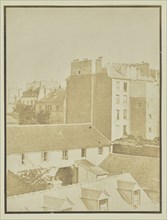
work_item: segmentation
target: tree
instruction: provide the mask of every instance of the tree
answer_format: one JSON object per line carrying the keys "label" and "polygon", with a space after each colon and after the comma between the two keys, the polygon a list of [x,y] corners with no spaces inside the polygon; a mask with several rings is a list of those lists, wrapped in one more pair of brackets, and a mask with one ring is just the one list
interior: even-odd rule
{"label": "tree", "polygon": [[47,124],[49,123],[50,113],[50,112],[42,110],[43,111],[37,112],[34,106],[29,105],[25,105],[19,102],[18,102],[15,107],[13,112],[18,114],[19,116],[19,124],[22,125],[39,124]]}
{"label": "tree", "polygon": [[36,116],[37,116],[37,120],[39,124],[48,124],[49,123],[50,113],[51,112],[47,111],[41,110],[43,111],[38,112]]}
{"label": "tree", "polygon": [[23,125],[28,124],[37,124],[36,113],[34,106],[24,105],[22,103],[18,102],[16,105],[15,109],[14,107],[14,112],[18,113],[19,117],[19,124]]}

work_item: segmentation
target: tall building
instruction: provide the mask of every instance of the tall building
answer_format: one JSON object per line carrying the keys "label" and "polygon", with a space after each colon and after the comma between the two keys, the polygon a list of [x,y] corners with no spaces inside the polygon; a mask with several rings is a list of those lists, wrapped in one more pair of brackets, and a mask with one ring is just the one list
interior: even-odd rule
{"label": "tall building", "polygon": [[[158,82],[151,77],[148,77],[150,72],[149,65],[148,63],[143,63],[141,64],[116,66],[110,65],[103,67],[102,62],[102,57],[96,59],[95,68],[93,68],[91,60],[85,60],[81,61],[77,60],[71,63],[71,74],[67,79],[66,111],[66,123],[91,123],[105,136],[109,139],[112,140],[129,135],[140,136],[150,139],[159,136],[159,130],[158,126],[159,120],[159,106],[158,102],[159,98],[159,93],[158,91],[159,87]],[[139,111],[135,106],[138,100],[146,104]],[[146,124],[147,129],[142,127]],[[151,117],[155,118],[150,119]]]}
{"label": "tall building", "polygon": [[131,129],[131,134],[135,136],[141,136],[148,139],[152,139],[159,136],[159,124],[160,118],[159,114],[160,114],[159,92],[159,86],[156,82],[150,81],[137,80],[131,82],[130,93],[130,107],[131,115],[130,119]]}

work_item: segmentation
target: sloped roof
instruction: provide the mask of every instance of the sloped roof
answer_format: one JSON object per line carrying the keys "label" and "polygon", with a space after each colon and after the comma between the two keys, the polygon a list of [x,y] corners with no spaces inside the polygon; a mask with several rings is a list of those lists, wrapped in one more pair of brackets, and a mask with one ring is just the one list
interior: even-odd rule
{"label": "sloped roof", "polygon": [[158,205],[153,204],[144,191],[141,188],[141,200],[140,207],[135,208],[128,203],[122,196],[117,189],[117,184],[116,184],[118,180],[124,181],[128,181],[132,182],[137,183],[133,177],[128,173],[118,175],[109,177],[99,180],[88,183],[79,184],[75,184],[54,189],[31,193],[15,197],[8,197],[8,210],[10,211],[18,210],[22,210],[26,207],[30,211],[37,211],[42,209],[43,205],[43,201],[44,195],[53,196],[56,198],[64,199],[67,198],[74,204],[73,211],[92,211],[87,209],[82,199],[81,187],[96,191],[95,194],[97,198],[101,193],[106,191],[109,196],[108,199],[108,205],[109,211],[130,211],[134,212],[143,211],[158,211],[159,209]]}
{"label": "sloped roof", "polygon": [[16,175],[10,171],[8,169],[7,180],[7,195],[9,196],[18,195],[24,193],[28,193],[33,191],[33,188],[22,179],[21,179]]}
{"label": "sloped roof", "polygon": [[50,103],[63,102],[65,98],[65,90],[63,89],[55,89],[55,90],[51,92],[46,96],[43,98],[39,100],[38,104],[46,103]]}
{"label": "sloped roof", "polygon": [[132,191],[135,187],[136,183],[135,182],[123,181],[119,180],[118,179],[117,184],[118,189],[124,190],[128,190]]}
{"label": "sloped roof", "polygon": [[84,198],[98,200],[98,199],[103,192],[102,190],[92,189],[81,187],[81,197]]}
{"label": "sloped roof", "polygon": [[65,208],[71,208],[72,204],[67,198],[59,198],[52,195],[44,195],[44,207],[48,208],[47,209],[60,211]]}
{"label": "sloped roof", "polygon": [[74,162],[84,167],[89,170],[93,173],[97,175],[106,175],[109,173],[107,171],[98,166],[96,166],[89,161],[85,159],[80,160]]}
{"label": "sloped roof", "polygon": [[103,135],[92,125],[88,123],[89,124],[74,124],[52,125],[41,125],[7,126],[7,154],[18,153],[32,152],[45,151],[58,150],[69,149],[84,148],[93,147],[108,146],[112,143]]}
{"label": "sloped roof", "polygon": [[148,190],[155,191],[159,191],[159,159],[157,158],[148,157],[140,156],[127,155],[119,154],[109,154],[102,162],[99,166],[106,170],[112,175],[120,174],[125,172],[129,172],[137,181],[142,187],[143,189]]}

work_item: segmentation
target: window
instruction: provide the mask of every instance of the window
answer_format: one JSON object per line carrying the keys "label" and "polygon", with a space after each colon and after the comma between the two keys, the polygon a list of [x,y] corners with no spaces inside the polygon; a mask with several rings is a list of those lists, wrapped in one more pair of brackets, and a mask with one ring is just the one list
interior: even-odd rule
{"label": "window", "polygon": [[103,153],[103,147],[99,147],[98,150],[98,154],[102,155]]}
{"label": "window", "polygon": [[127,126],[125,125],[123,125],[123,135],[127,135]]}
{"label": "window", "polygon": [[24,165],[25,163],[25,154],[21,154],[21,164]]}
{"label": "window", "polygon": [[116,104],[119,104],[120,102],[120,96],[118,95],[116,95]]}
{"label": "window", "polygon": [[124,92],[127,92],[127,82],[124,82]]}
{"label": "window", "polygon": [[42,156],[41,154],[42,158],[42,162],[44,162],[48,161],[48,152],[42,152]]}
{"label": "window", "polygon": [[59,106],[56,106],[56,111],[59,111]]}
{"label": "window", "polygon": [[80,72],[82,71],[78,71],[78,74],[82,73]]}
{"label": "window", "polygon": [[51,111],[52,110],[52,106],[50,105],[46,105],[46,111]]}
{"label": "window", "polygon": [[86,149],[81,149],[81,157],[86,157]]}
{"label": "window", "polygon": [[127,103],[127,96],[125,94],[123,97],[123,104],[126,105]]}
{"label": "window", "polygon": [[152,119],[152,115],[150,113],[149,115],[149,119]]}
{"label": "window", "polygon": [[103,200],[99,200],[99,211],[107,211],[108,209],[108,199],[101,199]]}
{"label": "window", "polygon": [[68,150],[63,150],[62,153],[62,158],[63,160],[67,160],[68,158]]}
{"label": "window", "polygon": [[116,118],[118,121],[120,116],[119,115],[119,110],[116,110]]}
{"label": "window", "polygon": [[149,126],[149,132],[153,131],[152,130],[151,126],[150,128]]}
{"label": "window", "polygon": [[123,111],[123,118],[126,119],[127,119],[127,110],[125,108]]}
{"label": "window", "polygon": [[141,103],[138,103],[138,106],[141,107],[142,106]]}
{"label": "window", "polygon": [[120,89],[120,82],[118,81],[116,81],[116,90],[119,91]]}

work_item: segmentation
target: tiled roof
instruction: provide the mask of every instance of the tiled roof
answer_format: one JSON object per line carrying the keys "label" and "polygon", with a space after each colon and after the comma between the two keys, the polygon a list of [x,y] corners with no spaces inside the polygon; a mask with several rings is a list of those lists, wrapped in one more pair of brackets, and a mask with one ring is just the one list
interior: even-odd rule
{"label": "tiled roof", "polygon": [[102,193],[102,190],[92,189],[81,187],[81,197],[85,199],[85,198],[90,199],[98,200],[98,199]]}
{"label": "tiled roof", "polygon": [[97,175],[107,175],[108,173],[108,172],[100,167],[96,166],[87,160],[86,159],[82,159],[82,160],[75,161],[75,163],[79,164],[89,170],[93,173]]}
{"label": "tiled roof", "polygon": [[118,189],[125,190],[133,190],[136,184],[137,183],[132,182],[122,181],[118,180],[117,183],[117,185]]}
{"label": "tiled roof", "polygon": [[[13,210],[22,210],[26,207],[28,210],[33,211],[41,210],[41,208],[43,205],[43,201],[44,195],[52,196],[56,198],[64,199],[67,198],[71,201],[74,206],[72,211],[93,211],[90,209],[88,209],[86,205],[82,196],[82,188],[89,189],[89,193],[93,194],[94,198],[97,200],[103,191],[108,199],[108,211],[130,211],[134,212],[145,211],[158,211],[159,209],[158,205],[152,203],[151,201],[144,191],[139,187],[141,191],[141,196],[140,198],[141,200],[139,208],[135,208],[126,201],[122,196],[117,188],[117,181],[127,181],[132,182],[138,185],[135,179],[128,173],[108,177],[103,179],[87,183],[79,184],[75,184],[67,186],[63,186],[56,189],[47,190],[19,196],[15,197],[8,197],[8,209],[12,211]],[[90,198],[90,194],[87,194],[87,197]]]}
{"label": "tiled roof", "polygon": [[89,124],[74,124],[52,125],[37,125],[11,126],[7,127],[7,154],[16,153],[32,152],[43,151],[59,150],[68,149],[84,148],[93,147],[108,146],[112,143],[102,135],[93,125]]}
{"label": "tiled roof", "polygon": [[33,187],[28,184],[22,179],[21,179],[16,175],[10,171],[8,169],[7,180],[7,195],[10,196],[22,194],[31,192],[33,191]]}
{"label": "tiled roof", "polygon": [[134,177],[144,190],[155,191],[159,192],[159,171],[160,173],[159,166],[159,159],[157,158],[148,157],[140,156],[125,155],[119,154],[111,154],[106,158],[104,159],[100,165],[100,167],[101,167],[106,170],[112,175],[120,174],[125,172],[129,172]]}
{"label": "tiled roof", "polygon": [[55,90],[51,92],[45,97],[39,100],[38,104],[46,103],[50,103],[63,102],[65,98],[65,90],[63,89],[55,89]]}

